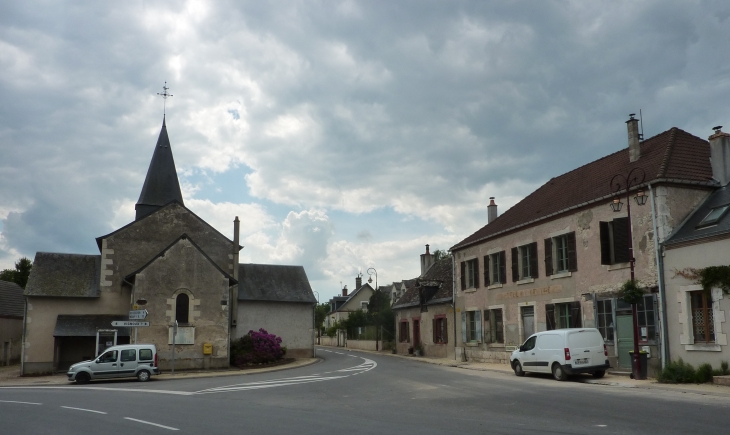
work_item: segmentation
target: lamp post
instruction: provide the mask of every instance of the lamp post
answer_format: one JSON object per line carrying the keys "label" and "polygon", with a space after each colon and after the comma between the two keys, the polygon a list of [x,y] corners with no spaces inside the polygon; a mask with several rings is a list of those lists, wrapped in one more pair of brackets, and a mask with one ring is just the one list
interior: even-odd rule
{"label": "lamp post", "polygon": [[[372,275],[375,275],[375,288],[376,292],[378,290],[377,279],[377,271],[376,269],[371,267],[367,269],[367,272],[369,276],[368,283],[372,283]],[[379,345],[378,328],[379,327],[377,317],[376,318],[376,335],[376,351],[380,350],[379,349]]]}
{"label": "lamp post", "polygon": [[[610,184],[616,195],[610,205],[614,212],[620,212],[623,204],[620,199],[619,194],[625,188],[626,195],[628,222],[628,241],[630,272],[630,277],[632,284],[635,282],[635,260],[633,252],[633,243],[631,217],[630,194],[631,187],[639,186],[643,184],[645,179],[645,173],[642,169],[637,167],[631,170],[627,176],[620,174],[616,174],[612,179]],[[633,343],[632,374],[634,379],[642,379],[639,355],[638,334],[638,320],[636,303],[632,303],[633,339]],[[637,205],[641,206],[646,203],[647,197],[643,189],[640,188],[634,197]]]}

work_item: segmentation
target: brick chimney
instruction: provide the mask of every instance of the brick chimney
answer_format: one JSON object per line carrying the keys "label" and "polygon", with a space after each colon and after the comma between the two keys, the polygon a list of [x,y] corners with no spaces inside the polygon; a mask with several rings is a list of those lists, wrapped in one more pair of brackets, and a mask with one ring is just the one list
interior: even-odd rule
{"label": "brick chimney", "polygon": [[348,290],[346,285],[345,285],[342,290],[342,296],[344,297],[348,296]]}
{"label": "brick chimney", "polygon": [[356,277],[356,285],[355,289],[357,290],[358,289],[362,286],[362,274],[358,273],[358,274]]}
{"label": "brick chimney", "polygon": [[421,277],[425,274],[435,262],[435,256],[430,253],[430,245],[426,245],[426,253],[421,255]]}
{"label": "brick chimney", "polygon": [[708,138],[710,145],[712,174],[713,178],[719,182],[721,186],[727,185],[730,181],[730,134],[721,131],[722,126],[718,126],[713,128],[716,132]]}
{"label": "brick chimney", "polygon": [[640,157],[640,143],[639,124],[639,120],[634,118],[635,114],[630,114],[630,119],[626,121],[628,133],[629,154],[630,162],[636,162]]}
{"label": "brick chimney", "polygon": [[495,199],[494,197],[490,197],[490,202],[488,206],[488,224],[490,223],[497,218],[498,214],[497,213],[497,206],[494,200]]}

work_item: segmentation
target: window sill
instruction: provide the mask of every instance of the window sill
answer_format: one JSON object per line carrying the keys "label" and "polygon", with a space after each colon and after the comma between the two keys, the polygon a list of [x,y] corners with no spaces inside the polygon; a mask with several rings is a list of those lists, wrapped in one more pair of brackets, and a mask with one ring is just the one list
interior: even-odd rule
{"label": "window sill", "polygon": [[630,262],[627,262],[623,263],[618,263],[610,265],[607,265],[607,269],[608,271],[619,270],[623,269],[630,268]]}
{"label": "window sill", "polygon": [[476,292],[477,289],[475,288],[469,288],[462,291],[465,293],[471,293]]}
{"label": "window sill", "polygon": [[502,288],[503,286],[504,285],[500,283],[498,284],[491,285],[487,287],[487,290],[496,289]]}
{"label": "window sill", "polygon": [[532,278],[526,278],[516,282],[516,285],[520,285],[534,283],[536,279]]}
{"label": "window sill", "polygon": [[476,347],[480,345],[480,342],[468,342],[463,344],[465,344],[465,346],[472,347]]}
{"label": "window sill", "polygon": [[550,276],[550,279],[558,279],[570,277],[572,276],[572,272],[568,271],[564,271],[566,272],[562,272],[554,274]]}
{"label": "window sill", "polygon": [[722,351],[721,346],[717,344],[710,344],[712,343],[705,344],[701,344],[685,345],[685,350],[690,351],[701,351],[720,352]]}
{"label": "window sill", "polygon": [[506,346],[502,343],[492,343],[488,344],[488,346],[489,349],[504,349],[505,347]]}

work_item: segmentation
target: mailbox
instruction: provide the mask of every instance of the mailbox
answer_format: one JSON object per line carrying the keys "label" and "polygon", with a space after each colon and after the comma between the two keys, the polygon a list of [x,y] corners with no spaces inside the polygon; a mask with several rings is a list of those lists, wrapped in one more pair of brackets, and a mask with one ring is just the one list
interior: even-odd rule
{"label": "mailbox", "polygon": [[213,345],[210,343],[204,343],[203,346],[203,354],[206,355],[212,355],[213,351]]}

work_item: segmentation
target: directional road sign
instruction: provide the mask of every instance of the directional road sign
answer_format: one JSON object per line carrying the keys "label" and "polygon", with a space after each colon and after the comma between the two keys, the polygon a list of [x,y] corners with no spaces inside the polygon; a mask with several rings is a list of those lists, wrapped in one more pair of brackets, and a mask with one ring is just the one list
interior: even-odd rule
{"label": "directional road sign", "polygon": [[141,320],[145,319],[148,314],[148,312],[145,308],[141,310],[133,310],[129,311],[129,319],[132,320]]}
{"label": "directional road sign", "polygon": [[150,322],[134,321],[113,321],[110,325],[117,327],[148,327],[150,324]]}

